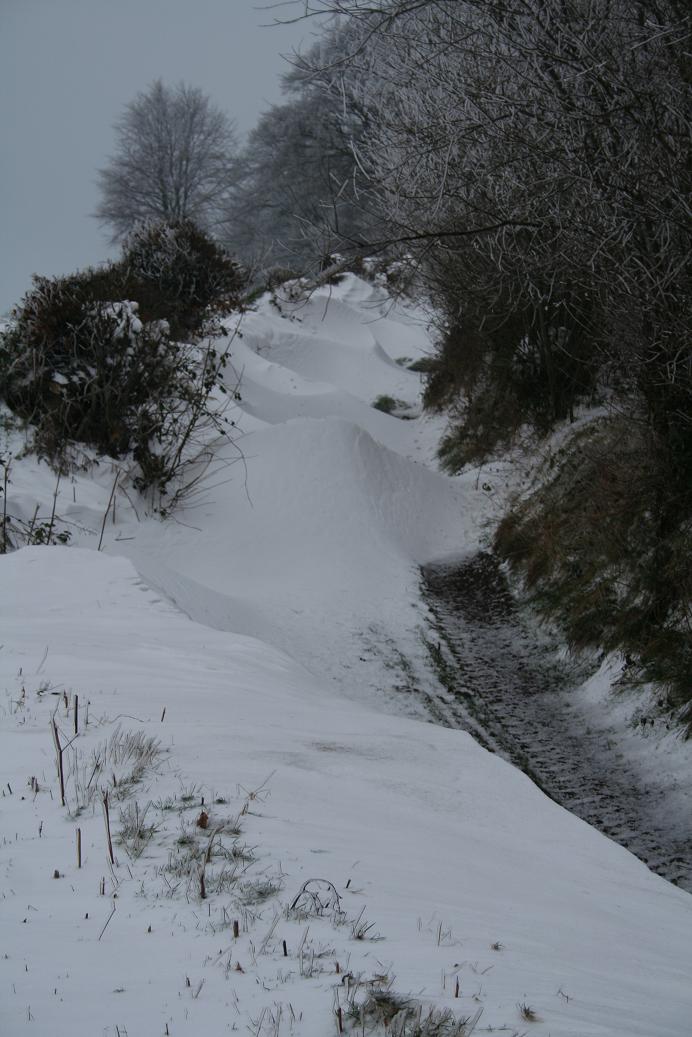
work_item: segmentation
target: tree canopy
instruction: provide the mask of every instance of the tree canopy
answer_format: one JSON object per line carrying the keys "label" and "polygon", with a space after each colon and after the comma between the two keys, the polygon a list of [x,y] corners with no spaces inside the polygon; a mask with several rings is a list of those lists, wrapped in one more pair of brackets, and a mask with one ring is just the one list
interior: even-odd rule
{"label": "tree canopy", "polygon": [[129,102],[115,125],[116,148],[107,165],[98,172],[101,200],[95,216],[111,228],[113,240],[120,241],[136,223],[153,219],[171,222],[190,220],[206,231],[212,231],[217,224],[231,182],[236,143],[234,124],[201,90],[183,83],[170,88],[159,79]]}

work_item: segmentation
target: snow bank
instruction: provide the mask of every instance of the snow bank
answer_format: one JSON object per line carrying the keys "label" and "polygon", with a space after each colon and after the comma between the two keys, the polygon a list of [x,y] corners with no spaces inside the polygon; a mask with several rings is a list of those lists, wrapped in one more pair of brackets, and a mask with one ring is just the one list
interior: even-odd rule
{"label": "snow bank", "polygon": [[[631,855],[547,800],[522,774],[481,750],[468,735],[377,713],[329,694],[305,669],[258,641],[197,626],[145,587],[128,561],[73,549],[33,548],[2,558],[0,685],[7,689],[0,727],[3,797],[0,801],[3,953],[0,963],[2,1033],[14,1034],[29,1029],[54,1035],[128,1032],[186,1034],[244,1031],[320,1037],[335,1030],[335,997],[346,1007],[345,971],[364,984],[391,981],[395,990],[466,1017],[483,1007],[480,1026],[524,1032],[518,1005],[530,1005],[542,1020],[530,1029],[557,1037],[683,1035],[692,1012],[687,966],[692,948],[692,898],[653,875]],[[73,779],[67,781],[67,810],[59,804],[48,718],[54,711],[65,741],[71,729],[73,692],[91,718],[73,746],[84,760],[118,725],[162,739],[165,755],[120,804],[136,801],[158,825],[141,856],[130,855],[116,837],[115,866],[107,865],[104,823],[96,801],[75,817]],[[242,907],[239,884],[199,900],[196,886],[176,885],[170,867],[182,830],[196,832],[203,850],[210,836],[193,826],[204,795],[211,829],[246,804],[242,840],[256,850],[243,882],[272,879],[278,889],[267,900]],[[292,918],[285,910],[306,881],[317,877],[335,884],[346,919],[372,922],[371,939],[353,939],[352,926],[325,918]],[[75,827],[82,828],[83,866],[76,868]],[[233,938],[232,919],[243,921],[238,939]],[[114,836],[122,825],[112,808]]]}
{"label": "snow bank", "polygon": [[[367,627],[384,626],[392,637],[403,627],[409,633],[421,622],[417,563],[461,549],[466,525],[464,494],[453,481],[384,448],[356,425],[339,420],[295,419],[254,432],[243,441],[245,464],[235,463],[220,478],[209,499],[176,524],[133,526],[123,534],[135,538],[116,547],[130,556],[146,579],[165,590],[191,617],[202,620],[203,594],[186,595],[190,580],[215,594],[232,597],[240,606],[232,608],[233,625],[212,624],[258,636],[285,651],[318,674],[340,675],[342,665],[359,659],[358,638]],[[184,579],[172,587],[171,570]],[[345,676],[353,694],[360,694],[352,679]]]}
{"label": "snow bank", "polygon": [[401,421],[371,407],[378,389],[415,404],[420,391],[420,376],[396,364],[383,348],[401,340],[402,357],[418,357],[431,345],[420,313],[393,307],[383,291],[349,275],[340,286],[320,290],[306,299],[275,305],[266,299],[257,312],[246,315],[232,344],[227,383],[239,396],[234,414],[239,434],[237,444],[218,450],[216,472],[174,524],[122,522],[107,531],[105,548],[129,555],[144,578],[200,622],[262,638],[322,676],[334,679],[344,693],[367,700],[376,685],[388,685],[385,665],[363,652],[363,639],[418,644],[428,616],[420,601],[418,564],[433,558],[460,552],[478,539],[474,493],[416,460],[429,454],[440,429],[424,421]]}
{"label": "snow bank", "polygon": [[[404,366],[431,348],[423,315],[353,276],[302,300],[262,304],[242,321],[227,377],[239,447],[219,447],[213,467],[181,511],[165,523],[147,514],[142,501],[119,490],[105,522],[103,551],[34,547],[0,558],[0,821],[3,837],[0,847],[0,1032],[56,1035],[250,1032],[255,1037],[319,1037],[338,1030],[336,1013],[387,987],[463,1019],[483,1010],[476,1032],[534,1033],[563,1037],[683,1037],[692,1014],[688,969],[692,947],[692,898],[649,873],[634,857],[550,802],[526,778],[462,734],[390,714],[423,711],[411,691],[435,680],[420,638],[432,632],[419,587],[418,564],[475,549],[487,503],[483,480],[446,478],[428,466],[442,425],[436,420],[402,421],[371,408],[379,392],[415,405],[421,380]],[[96,547],[116,471],[105,463],[62,480],[57,493],[58,528],[72,530],[74,544]],[[13,464],[8,504],[23,518],[50,516],[55,479],[45,466],[27,457]],[[289,906],[310,878],[333,884],[340,908],[294,914]],[[133,735],[161,740],[148,765],[129,783],[123,757]],[[67,775],[66,808],[60,806],[50,720],[56,719]],[[116,862],[108,863],[99,789],[109,789]],[[76,868],[76,828],[82,832],[82,868]],[[522,1020],[521,1005],[532,1008],[541,1021]],[[75,694],[79,699],[79,734],[74,735]]]}

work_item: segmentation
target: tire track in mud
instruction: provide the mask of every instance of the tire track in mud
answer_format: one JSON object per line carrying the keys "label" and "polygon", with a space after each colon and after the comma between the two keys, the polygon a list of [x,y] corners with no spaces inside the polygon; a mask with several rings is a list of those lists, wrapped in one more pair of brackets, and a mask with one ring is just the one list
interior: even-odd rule
{"label": "tire track in mud", "polygon": [[458,705],[455,722],[525,772],[552,799],[630,850],[654,872],[692,892],[692,827],[686,819],[671,820],[664,790],[647,787],[633,768],[613,753],[606,732],[590,729],[570,698],[570,691],[586,676],[558,658],[555,645],[544,638],[512,596],[496,558],[483,552],[455,565],[428,565],[422,569],[423,594],[438,624],[439,642],[427,646],[439,677]]}

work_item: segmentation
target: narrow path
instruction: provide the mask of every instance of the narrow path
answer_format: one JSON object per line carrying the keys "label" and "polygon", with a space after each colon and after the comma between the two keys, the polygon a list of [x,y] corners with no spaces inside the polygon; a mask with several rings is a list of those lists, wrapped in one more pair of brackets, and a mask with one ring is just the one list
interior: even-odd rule
{"label": "narrow path", "polygon": [[550,797],[633,852],[655,872],[692,892],[692,827],[679,819],[669,820],[663,791],[645,787],[633,768],[613,755],[605,733],[589,729],[574,707],[569,691],[579,679],[573,668],[558,659],[553,645],[540,635],[513,599],[496,559],[483,552],[455,566],[433,564],[422,569],[425,597],[438,622],[440,642],[433,650],[439,674],[469,717],[466,726],[476,736],[480,727],[486,743],[527,773]]}

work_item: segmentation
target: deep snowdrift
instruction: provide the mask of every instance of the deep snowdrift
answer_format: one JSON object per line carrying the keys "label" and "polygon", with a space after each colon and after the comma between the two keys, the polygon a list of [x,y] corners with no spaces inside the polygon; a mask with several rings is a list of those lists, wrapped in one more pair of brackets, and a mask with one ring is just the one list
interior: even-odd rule
{"label": "deep snowdrift", "polygon": [[[332,695],[300,667],[259,641],[209,630],[186,619],[144,587],[128,561],[68,549],[30,548],[3,559],[1,683],[7,688],[0,746],[5,794],[2,800],[3,956],[1,960],[3,1032],[65,1034],[120,1033],[222,1033],[233,1029],[321,1036],[334,1031],[334,991],[345,1008],[344,971],[367,982],[386,974],[395,990],[468,1016],[483,1006],[481,1026],[524,1030],[517,1005],[528,1004],[543,1019],[530,1030],[551,1035],[677,1035],[686,1033],[692,1008],[687,968],[692,950],[692,898],[647,872],[632,856],[547,800],[523,775],[482,750],[465,734],[376,713]],[[112,819],[134,802],[156,828],[139,858],[116,841],[116,864],[108,870],[104,825],[97,798],[76,817],[72,751],[78,750],[77,782],[83,798],[94,750],[118,725],[160,738],[166,753],[121,802],[112,788]],[[182,834],[198,840],[200,861],[214,829],[243,808],[241,840],[257,857],[238,882],[217,894],[209,873],[207,900],[198,899],[198,874],[180,877],[173,861]],[[308,879],[334,882],[349,922],[361,917],[382,940],[353,939],[351,926],[313,917],[287,918],[284,910]],[[67,810],[60,808],[48,720],[54,709],[65,741],[72,725],[72,692],[91,719],[67,755]],[[279,889],[266,901],[241,901],[252,885],[271,879]],[[82,829],[83,867],[76,869],[75,827]],[[204,795],[210,828],[194,829]],[[233,940],[232,919],[248,930]],[[264,1007],[266,1026],[252,1030]],[[308,926],[301,965],[298,948]]]}
{"label": "deep snowdrift", "polygon": [[[338,1031],[337,1009],[346,1010],[384,987],[471,1019],[483,1008],[477,1029],[571,1037],[682,1037],[689,1032],[692,898],[652,875],[635,858],[547,800],[523,775],[479,748],[467,735],[390,714],[422,711],[403,690],[424,656],[420,637],[430,632],[416,567],[422,562],[475,549],[486,499],[482,478],[448,479],[428,467],[441,426],[431,420],[401,421],[371,408],[383,393],[416,407],[421,380],[404,366],[430,348],[421,313],[392,304],[384,291],[351,277],[293,303],[265,301],[243,320],[231,351],[237,445],[219,447],[213,474],[174,519],[162,523],[120,492],[105,527],[104,552],[34,547],[0,559],[0,782],[0,876],[0,1032],[66,1035],[247,1032],[257,1037],[318,1037]],[[115,472],[107,463],[60,483],[56,510],[76,544],[95,548]],[[49,511],[55,480],[45,466],[26,458],[13,466],[10,507],[30,519],[37,500]],[[294,913],[289,906],[309,878],[333,883],[342,909]],[[67,806],[61,808],[49,720],[54,714],[63,748],[74,735],[74,695],[79,696],[79,737],[64,750]],[[130,783],[132,733],[161,739],[161,747]],[[116,863],[109,865],[100,790],[109,788]],[[83,868],[76,868],[75,832],[82,832]],[[540,1022],[521,1017],[521,1005],[533,1008]]]}
{"label": "deep snowdrift", "polygon": [[334,679],[345,694],[370,700],[376,689],[388,689],[387,666],[380,653],[363,652],[364,641],[391,645],[394,659],[403,651],[415,656],[427,615],[420,602],[418,563],[463,550],[476,540],[477,490],[444,476],[415,459],[432,456],[440,422],[398,420],[375,409],[370,404],[381,391],[416,405],[420,392],[420,376],[396,364],[380,343],[387,343],[394,356],[411,361],[431,347],[421,313],[395,310],[385,292],[350,276],[342,284],[293,302],[267,302],[244,318],[232,347],[232,367],[227,374],[229,389],[238,386],[236,443],[218,449],[216,474],[209,487],[169,524],[124,522],[108,530],[106,547],[131,556],[139,572],[195,620],[260,638],[285,651],[320,677]]}

